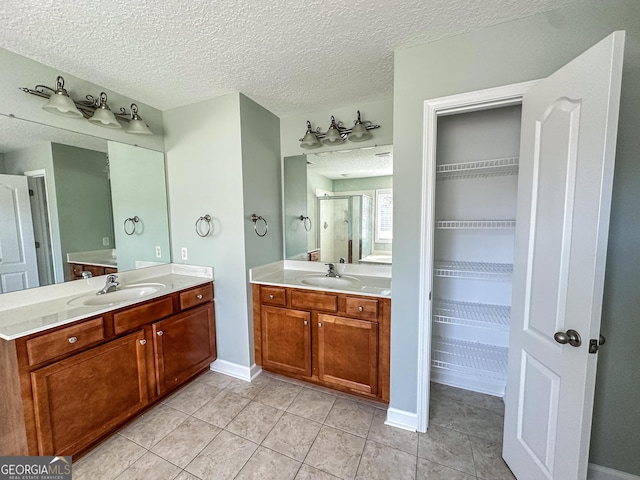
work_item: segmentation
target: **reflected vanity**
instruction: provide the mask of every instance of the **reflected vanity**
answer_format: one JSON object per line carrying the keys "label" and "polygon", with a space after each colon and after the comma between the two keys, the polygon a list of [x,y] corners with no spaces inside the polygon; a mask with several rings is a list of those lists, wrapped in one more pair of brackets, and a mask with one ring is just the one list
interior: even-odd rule
{"label": "reflected vanity", "polygon": [[283,169],[284,186],[283,191],[285,235],[285,259],[293,260],[382,265],[391,265],[392,199],[393,149],[391,145],[341,151],[312,153],[284,158]]}
{"label": "reflected vanity", "polygon": [[[0,294],[80,278],[83,270],[98,275],[170,262],[170,256],[164,154],[154,151],[48,126],[0,114],[0,184],[8,195],[14,195],[7,184],[26,176],[24,188],[30,191],[28,206],[16,214],[4,215],[0,244],[4,253],[0,262]],[[24,249],[11,247],[15,245],[24,244]]]}

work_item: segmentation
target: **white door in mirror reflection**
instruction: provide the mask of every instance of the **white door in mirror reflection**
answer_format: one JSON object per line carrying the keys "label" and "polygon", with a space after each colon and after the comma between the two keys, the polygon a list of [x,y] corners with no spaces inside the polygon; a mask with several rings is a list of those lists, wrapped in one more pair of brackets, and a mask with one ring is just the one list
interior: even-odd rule
{"label": "white door in mirror reflection", "polygon": [[27,181],[27,177],[14,175],[0,175],[0,294],[39,286],[35,244]]}

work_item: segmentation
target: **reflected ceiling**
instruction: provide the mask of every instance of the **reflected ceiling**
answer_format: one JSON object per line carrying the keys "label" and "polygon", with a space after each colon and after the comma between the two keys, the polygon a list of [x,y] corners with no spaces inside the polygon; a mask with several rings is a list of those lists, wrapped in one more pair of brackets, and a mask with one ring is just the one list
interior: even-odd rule
{"label": "reflected ceiling", "polygon": [[307,171],[318,174],[330,179],[361,178],[393,175],[393,149],[391,145],[341,151],[313,153],[307,154]]}

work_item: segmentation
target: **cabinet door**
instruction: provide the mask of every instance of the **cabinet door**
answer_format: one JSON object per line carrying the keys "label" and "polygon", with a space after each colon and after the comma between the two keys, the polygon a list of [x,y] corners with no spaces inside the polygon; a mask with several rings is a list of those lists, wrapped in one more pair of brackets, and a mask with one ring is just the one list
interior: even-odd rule
{"label": "cabinet door", "polygon": [[162,394],[178,386],[216,359],[215,328],[213,302],[204,305],[155,323],[152,327],[153,331],[158,394]]}
{"label": "cabinet door", "polygon": [[139,331],[35,371],[31,373],[39,455],[73,455],[145,407],[148,401],[145,354],[146,343],[143,331]]}
{"label": "cabinet door", "polygon": [[308,312],[272,307],[262,306],[262,345],[263,367],[270,370],[307,376],[311,376],[311,342],[310,313]]}
{"label": "cabinet door", "polygon": [[363,393],[376,395],[378,383],[378,324],[369,321],[352,319],[320,314],[318,318],[317,332],[318,340],[318,377],[328,386],[335,386]]}

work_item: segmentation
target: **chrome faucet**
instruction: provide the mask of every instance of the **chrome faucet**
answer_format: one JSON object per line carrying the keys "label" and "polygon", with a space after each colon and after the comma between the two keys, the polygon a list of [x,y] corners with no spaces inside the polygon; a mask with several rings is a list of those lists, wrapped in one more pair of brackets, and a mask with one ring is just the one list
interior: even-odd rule
{"label": "chrome faucet", "polygon": [[96,295],[100,295],[112,292],[116,290],[119,285],[119,282],[115,281],[117,280],[117,275],[109,274],[111,275],[107,275],[106,280],[106,284],[101,290],[96,293]]}
{"label": "chrome faucet", "polygon": [[340,278],[340,275],[336,273],[335,269],[335,265],[332,263],[327,263],[326,266],[328,266],[328,271],[326,275],[324,276],[336,278]]}

